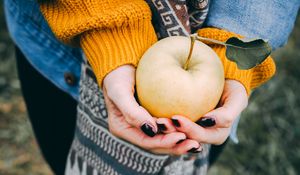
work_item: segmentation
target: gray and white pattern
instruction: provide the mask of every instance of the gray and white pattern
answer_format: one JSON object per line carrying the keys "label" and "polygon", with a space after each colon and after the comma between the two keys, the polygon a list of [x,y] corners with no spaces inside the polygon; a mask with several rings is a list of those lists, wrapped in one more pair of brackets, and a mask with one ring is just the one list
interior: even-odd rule
{"label": "gray and white pattern", "polygon": [[[196,154],[188,154],[181,156],[176,156],[155,155],[125,141],[115,137],[108,130],[107,117],[107,113],[102,93],[98,86],[95,76],[85,59],[85,63],[82,66],[82,73],[80,83],[80,97],[77,111],[77,124],[73,143],[67,160],[66,175],[144,175],[202,175],[206,174],[208,166],[208,156],[211,145],[203,145],[203,152]],[[147,0],[148,3],[153,13],[153,24],[159,39],[170,36],[181,35],[186,36],[193,32],[201,27],[207,15],[209,4],[209,0]]]}
{"label": "gray and white pattern", "polygon": [[188,154],[181,156],[174,157],[163,155],[159,155],[153,154],[114,136],[108,131],[107,117],[107,113],[102,93],[97,84],[96,80],[90,67],[85,63],[82,67],[82,74],[80,84],[80,97],[77,109],[77,121],[75,135],[69,154],[65,174],[68,175],[122,175],[152,175],[156,174],[165,175],[183,175],[206,174],[208,163],[208,157],[209,145],[205,145],[203,153],[195,154]]}
{"label": "gray and white pattern", "polygon": [[162,155],[155,155],[134,146],[133,145],[115,137],[108,131],[107,120],[107,113],[105,107],[103,96],[100,89],[99,89],[95,79],[87,73],[91,70],[85,64],[82,70],[84,70],[81,79],[80,98],[77,110],[77,121],[74,141],[73,142],[68,159],[66,174],[70,175],[83,174],[158,174],[164,163],[167,160],[168,156]]}

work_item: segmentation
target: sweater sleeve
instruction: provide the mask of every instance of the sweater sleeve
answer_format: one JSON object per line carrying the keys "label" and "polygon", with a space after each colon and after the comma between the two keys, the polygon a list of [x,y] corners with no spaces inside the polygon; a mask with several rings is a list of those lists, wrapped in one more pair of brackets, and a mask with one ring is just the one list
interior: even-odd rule
{"label": "sweater sleeve", "polygon": [[[226,54],[225,53],[226,49],[224,46],[211,43],[205,43],[207,44],[217,53],[222,62],[224,67],[225,77],[227,79],[231,79],[236,80],[240,82],[243,84],[248,94],[250,94],[251,90],[259,86],[268,80],[275,74],[276,68],[275,64],[272,58],[269,56],[265,61],[253,68],[248,70],[240,70],[235,63],[226,58]],[[224,42],[231,37],[238,37],[242,38],[242,36],[228,31],[215,28],[204,28],[197,31],[198,35],[200,36],[217,40]]]}
{"label": "sweater sleeve", "polygon": [[142,0],[61,0],[47,0],[39,3],[42,12],[50,27],[58,39],[59,39],[65,43],[74,44],[80,44],[97,78],[98,83],[101,87],[103,79],[108,73],[119,66],[126,64],[130,64],[136,66],[143,53],[154,43],[157,41],[156,35],[151,22],[151,12],[147,4]]}

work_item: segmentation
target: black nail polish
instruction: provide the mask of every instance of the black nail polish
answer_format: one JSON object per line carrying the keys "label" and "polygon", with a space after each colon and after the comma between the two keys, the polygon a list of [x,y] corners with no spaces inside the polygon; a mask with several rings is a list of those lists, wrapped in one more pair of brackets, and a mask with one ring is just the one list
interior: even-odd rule
{"label": "black nail polish", "polygon": [[[199,153],[203,151],[203,147],[201,146],[196,150],[193,153]],[[201,145],[201,144],[200,144]]]}
{"label": "black nail polish", "polygon": [[195,153],[196,152],[198,148],[195,148],[195,147],[191,149],[187,152],[191,153]]}
{"label": "black nail polish", "polygon": [[163,124],[161,124],[157,123],[158,129],[160,131],[166,131],[167,129],[165,125]]}
{"label": "black nail polish", "polygon": [[171,119],[173,123],[176,127],[180,127],[180,124],[178,120],[176,119]]}
{"label": "black nail polish", "polygon": [[201,150],[197,150],[192,153],[198,153],[202,152],[202,148]]}
{"label": "black nail polish", "polygon": [[186,139],[182,139],[177,142],[175,143],[178,144],[182,143],[182,142]]}
{"label": "black nail polish", "polygon": [[211,127],[215,125],[216,124],[215,119],[207,117],[204,117],[202,118],[198,121],[196,123],[203,127]]}
{"label": "black nail polish", "polygon": [[153,131],[153,127],[150,125],[146,123],[141,126],[141,130],[147,135],[151,137],[153,137],[157,134]]}

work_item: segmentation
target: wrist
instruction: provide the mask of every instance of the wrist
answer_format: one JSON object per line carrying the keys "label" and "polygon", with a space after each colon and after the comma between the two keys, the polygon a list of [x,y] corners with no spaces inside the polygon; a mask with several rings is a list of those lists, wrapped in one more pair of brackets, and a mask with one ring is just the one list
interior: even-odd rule
{"label": "wrist", "polygon": [[[134,66],[129,64],[125,64],[118,67],[110,72],[104,77],[102,87],[106,89],[120,89],[126,87],[133,87],[133,86],[135,83],[135,68]],[[129,85],[126,85],[127,84]]]}
{"label": "wrist", "polygon": [[146,50],[157,40],[156,35],[152,26],[151,21],[143,21],[141,20],[127,26],[122,26],[117,28],[111,29],[99,30],[101,29],[94,29],[86,32],[81,35],[80,39],[80,43],[83,50],[94,72],[100,87],[102,86],[102,82],[105,76],[110,72],[121,66],[126,64],[130,64],[136,67],[141,57]]}
{"label": "wrist", "polygon": [[[216,52],[223,64],[225,76],[226,79],[230,79],[235,80],[239,82],[243,85],[246,90],[247,94],[249,95],[252,89],[257,87],[268,80],[274,75],[275,71],[275,65],[273,59],[269,57],[262,63],[251,69],[247,70],[243,70],[239,69],[235,63],[226,58],[226,48],[225,46],[212,43],[206,43]],[[225,30],[214,28],[204,28],[197,31],[198,35],[203,37],[208,38],[214,39],[219,41],[226,42],[229,38],[234,37],[242,38],[242,36]]]}

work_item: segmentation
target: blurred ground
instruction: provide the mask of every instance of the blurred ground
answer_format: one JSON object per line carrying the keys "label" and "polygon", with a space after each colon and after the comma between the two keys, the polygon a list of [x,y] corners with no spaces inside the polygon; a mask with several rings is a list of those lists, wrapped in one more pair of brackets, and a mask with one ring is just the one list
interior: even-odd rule
{"label": "blurred ground", "polygon": [[2,8],[2,2],[0,2],[0,175],[50,175],[52,174],[42,158],[36,142],[34,138],[30,124],[27,118],[26,108],[21,95],[19,82],[16,74],[16,70],[14,54],[14,47],[5,28],[4,16]]}
{"label": "blurred ground", "polygon": [[248,108],[243,114],[239,127],[238,135],[240,140],[238,145],[231,143],[228,145],[215,166],[210,170],[210,175],[215,175],[219,174],[226,175],[240,174],[247,175],[257,174],[266,175],[295,175],[300,174],[300,100],[300,71],[299,67],[300,63],[300,15],[298,15],[296,25],[288,43],[285,47],[280,49],[273,53],[273,57],[276,59],[277,69],[276,76],[269,82],[258,89],[252,94]]}
{"label": "blurred ground", "polygon": [[[254,175],[295,175],[300,174],[300,90],[300,69],[298,68],[300,64],[300,40],[296,40],[300,37],[300,18],[298,18],[297,24],[287,45],[273,54],[276,59],[277,65],[277,75],[271,81],[254,92],[250,100],[249,106],[242,116],[238,134],[241,142],[237,145],[230,142],[216,164],[210,171],[209,175]],[[26,109],[21,94],[16,72],[13,46],[5,27],[2,5],[1,6],[0,15],[0,175],[51,175],[51,173],[41,156],[36,143],[28,120],[26,116]]]}

